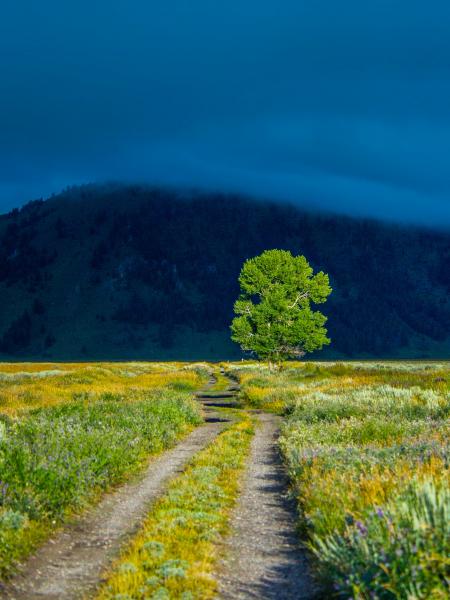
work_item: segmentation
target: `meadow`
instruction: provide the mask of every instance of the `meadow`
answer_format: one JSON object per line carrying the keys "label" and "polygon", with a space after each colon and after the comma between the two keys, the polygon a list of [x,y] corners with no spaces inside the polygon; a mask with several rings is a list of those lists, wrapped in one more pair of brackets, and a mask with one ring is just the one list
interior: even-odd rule
{"label": "meadow", "polygon": [[145,465],[151,456],[169,447],[203,420],[192,393],[207,381],[210,371],[206,365],[185,365],[174,363],[26,364],[0,364],[0,575],[4,577],[10,574],[14,566],[61,525],[97,499],[106,490],[123,482]]}
{"label": "meadow", "polygon": [[275,373],[256,363],[230,366],[241,382],[243,400],[251,407],[283,414],[280,448],[289,472],[293,492],[298,502],[300,532],[311,554],[315,574],[327,597],[365,598],[448,598],[450,579],[450,489],[449,485],[450,435],[450,367],[448,363],[298,363]]}
{"label": "meadow", "polygon": [[248,415],[250,409],[281,415],[280,451],[290,478],[290,490],[297,501],[299,540],[308,551],[312,572],[323,597],[365,599],[443,599],[449,596],[450,568],[450,499],[449,473],[450,451],[450,364],[443,362],[402,362],[290,363],[273,372],[260,362],[223,363],[224,375],[216,365],[172,363],[118,363],[0,364],[0,579],[7,579],[19,565],[40,544],[111,490],[144,469],[151,457],[167,449],[204,420],[194,394],[215,375],[215,385],[208,393],[218,396],[230,386],[230,379],[239,381],[241,408],[218,408],[228,420],[223,432],[193,457],[185,470],[171,481],[166,491],[151,507],[137,534],[124,543],[120,555],[105,575],[96,597],[100,600],[142,598],[209,598],[215,596],[224,536],[228,534],[230,514],[241,489],[243,472],[257,420]]}

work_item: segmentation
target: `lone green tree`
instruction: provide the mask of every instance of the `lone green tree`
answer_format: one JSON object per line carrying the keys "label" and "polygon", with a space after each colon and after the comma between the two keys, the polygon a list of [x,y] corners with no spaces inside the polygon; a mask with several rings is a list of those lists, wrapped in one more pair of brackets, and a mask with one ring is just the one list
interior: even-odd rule
{"label": "lone green tree", "polygon": [[238,343],[244,351],[250,351],[256,354],[260,359],[268,361],[270,367],[289,358],[301,358],[305,353],[320,349],[330,343],[325,326],[327,318],[321,312],[311,309],[311,303],[318,304],[324,303],[331,292],[328,275],[322,272],[315,273],[304,256],[294,256],[288,251],[274,249],[265,251],[260,255],[246,261],[243,266],[239,278],[241,293],[234,306],[236,316],[231,323],[232,340]]}

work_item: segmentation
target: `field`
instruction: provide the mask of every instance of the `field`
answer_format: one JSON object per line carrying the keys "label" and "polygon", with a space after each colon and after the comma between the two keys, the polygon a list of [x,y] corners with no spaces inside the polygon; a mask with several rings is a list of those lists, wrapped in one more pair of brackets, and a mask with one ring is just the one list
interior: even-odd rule
{"label": "field", "polygon": [[0,574],[7,575],[13,566],[56,528],[98,497],[105,490],[119,484],[142,467],[150,456],[174,444],[179,436],[201,422],[201,416],[191,397],[193,390],[201,386],[209,374],[203,365],[187,368],[174,364],[66,364],[50,365],[40,364],[0,365]]}
{"label": "field", "polygon": [[[288,526],[298,531],[298,539],[309,564],[316,590],[321,598],[442,599],[449,597],[450,567],[450,498],[449,473],[450,451],[450,364],[417,362],[289,363],[277,372],[256,361],[221,365],[169,363],[0,364],[0,577],[6,582],[31,553],[106,497],[151,466],[151,461],[193,433],[209,427],[210,434],[149,508],[131,536],[121,541],[120,551],[102,576],[103,584],[87,596],[100,599],[175,598],[211,598],[220,587],[224,542],[233,528],[233,508],[242,488],[244,467],[256,458],[250,452],[252,436],[262,428],[258,413],[264,412],[281,424],[278,443],[299,512]],[[264,531],[254,528],[255,549],[264,545]],[[193,394],[204,389],[203,408]],[[261,489],[262,497],[276,493],[271,486]]]}
{"label": "field", "polygon": [[316,574],[329,594],[345,598],[447,598],[449,593],[450,557],[449,418],[450,410],[449,365],[444,363],[375,363],[315,364],[293,366],[275,375],[256,365],[237,368],[246,402],[253,407],[279,412],[284,415],[280,445],[288,470],[299,508],[301,531],[314,558]]}

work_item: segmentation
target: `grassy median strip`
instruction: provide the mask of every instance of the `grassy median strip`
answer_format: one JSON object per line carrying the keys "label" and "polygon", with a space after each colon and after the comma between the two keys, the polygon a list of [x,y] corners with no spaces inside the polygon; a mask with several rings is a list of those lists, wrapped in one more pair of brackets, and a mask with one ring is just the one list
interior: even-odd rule
{"label": "grassy median strip", "polygon": [[244,467],[254,429],[252,420],[244,414],[204,450],[197,455],[185,472],[173,481],[164,497],[154,505],[141,530],[128,546],[119,560],[113,567],[112,573],[98,593],[97,600],[114,600],[179,598],[184,600],[213,597],[216,590],[216,582],[213,575],[219,554],[219,541],[226,532],[230,511],[236,500],[240,475]]}

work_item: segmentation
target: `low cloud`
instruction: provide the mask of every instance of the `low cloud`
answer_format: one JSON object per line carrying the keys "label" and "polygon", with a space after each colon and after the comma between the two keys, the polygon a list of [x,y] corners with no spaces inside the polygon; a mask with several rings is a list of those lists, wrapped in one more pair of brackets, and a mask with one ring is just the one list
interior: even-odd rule
{"label": "low cloud", "polygon": [[444,1],[433,1],[425,7],[418,1],[363,3],[352,0],[343,5],[324,0],[312,3],[232,0],[224,6],[204,0],[127,3],[123,0],[60,3],[50,0],[39,3],[20,1],[6,5],[0,29],[0,53],[3,73],[0,83],[0,206],[4,210],[35,197],[45,196],[73,183],[117,179],[241,192],[345,213],[450,227],[450,6]]}

